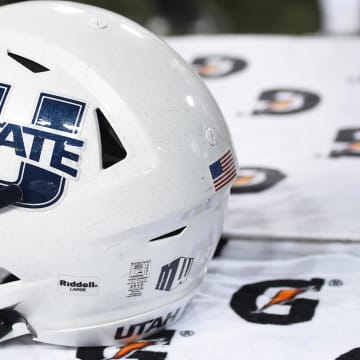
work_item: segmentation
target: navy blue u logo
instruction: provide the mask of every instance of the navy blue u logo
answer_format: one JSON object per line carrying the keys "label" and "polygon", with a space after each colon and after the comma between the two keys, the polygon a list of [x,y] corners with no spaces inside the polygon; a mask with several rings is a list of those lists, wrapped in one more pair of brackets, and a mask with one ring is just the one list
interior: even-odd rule
{"label": "navy blue u logo", "polygon": [[[11,181],[0,179],[0,189],[13,184],[20,186],[23,192],[23,199],[14,206],[34,209],[46,208],[56,203],[63,195],[67,180],[77,178],[79,172],[77,168],[80,158],[80,153],[84,146],[84,141],[79,138],[80,128],[86,105],[85,103],[75,100],[44,93],[40,93],[36,109],[29,127],[7,122],[0,122],[0,156],[2,147],[8,148],[21,160],[17,177]],[[12,86],[0,83],[0,114],[2,110]]]}

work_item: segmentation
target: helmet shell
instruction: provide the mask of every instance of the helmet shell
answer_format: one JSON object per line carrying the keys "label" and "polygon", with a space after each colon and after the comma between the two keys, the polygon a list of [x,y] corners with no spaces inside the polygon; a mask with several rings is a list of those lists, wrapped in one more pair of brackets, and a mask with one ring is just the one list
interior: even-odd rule
{"label": "helmet shell", "polygon": [[[0,189],[14,183],[22,187],[24,198],[13,206],[0,210],[0,223],[3,246],[0,256],[0,266],[21,279],[0,286],[0,308],[15,308],[27,321],[35,340],[63,345],[84,346],[109,345],[148,335],[178,319],[202,279],[222,231],[223,217],[231,180],[235,177],[236,166],[228,130],[216,103],[197,75],[168,45],[140,26],[117,14],[92,6],[60,1],[29,1],[0,8],[0,163]],[[108,139],[125,153],[119,161],[118,150],[110,147],[115,159],[110,166],[104,167],[104,151]],[[171,271],[177,271],[178,280],[169,281]],[[228,162],[221,169],[221,158]],[[178,274],[182,265],[186,274]]]}

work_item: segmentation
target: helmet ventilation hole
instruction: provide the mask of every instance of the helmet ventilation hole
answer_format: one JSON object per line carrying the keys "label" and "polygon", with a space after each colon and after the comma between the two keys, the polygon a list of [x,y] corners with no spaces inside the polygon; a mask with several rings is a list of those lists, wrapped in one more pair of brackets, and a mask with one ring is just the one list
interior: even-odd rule
{"label": "helmet ventilation hole", "polygon": [[14,60],[22,65],[29,70],[34,73],[38,73],[50,71],[48,68],[32,60],[9,51],[7,53],[9,57],[10,57]]}
{"label": "helmet ventilation hole", "polygon": [[96,113],[98,121],[99,128],[100,134],[101,150],[102,160],[102,168],[106,169],[121,161],[125,159],[127,155],[127,153],[116,133],[103,113],[100,109],[96,109]]}
{"label": "helmet ventilation hole", "polygon": [[181,234],[185,231],[187,227],[183,227],[168,233],[160,236],[149,241],[152,242],[162,240],[176,236]]}
{"label": "helmet ventilation hole", "polygon": [[0,268],[0,286],[5,284],[17,281],[21,280],[16,276],[10,272],[3,268]]}

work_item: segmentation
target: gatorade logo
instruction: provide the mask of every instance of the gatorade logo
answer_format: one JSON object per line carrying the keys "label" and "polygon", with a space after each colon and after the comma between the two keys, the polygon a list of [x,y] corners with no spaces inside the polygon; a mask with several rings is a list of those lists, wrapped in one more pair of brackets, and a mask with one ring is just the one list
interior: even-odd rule
{"label": "gatorade logo", "polygon": [[350,128],[348,129],[343,129],[338,131],[333,148],[331,152],[330,157],[334,158],[345,157],[360,157],[360,128]]}
{"label": "gatorade logo", "polygon": [[264,168],[248,167],[242,167],[238,173],[238,176],[234,182],[231,189],[231,193],[235,194],[254,193],[264,191],[274,186],[281,181],[286,177],[283,173],[275,169]]}
{"label": "gatorade logo", "polygon": [[293,89],[274,89],[265,91],[260,95],[253,115],[286,115],[298,113],[312,109],[320,103],[320,95],[306,91]]}
{"label": "gatorade logo", "polygon": [[215,78],[219,78],[226,77],[241,71],[245,69],[247,65],[246,61],[237,57],[220,55],[211,55],[209,56],[199,57],[193,60],[192,64],[200,76],[207,79]]}
{"label": "gatorade logo", "polygon": [[305,280],[289,280],[291,279],[265,281],[244,286],[238,291],[233,296],[230,303],[231,308],[242,318],[249,322],[261,324],[287,325],[309,321],[313,318],[319,302],[313,295],[320,291],[324,283],[323,279],[314,278],[309,281]]}
{"label": "gatorade logo", "polygon": [[112,347],[97,347],[79,348],[77,351],[76,358],[80,360],[102,360],[106,359],[111,360],[115,359],[158,360],[165,360],[167,357],[166,346],[169,346],[175,334],[175,330],[164,330],[146,339],[131,343],[130,343],[118,348]]}

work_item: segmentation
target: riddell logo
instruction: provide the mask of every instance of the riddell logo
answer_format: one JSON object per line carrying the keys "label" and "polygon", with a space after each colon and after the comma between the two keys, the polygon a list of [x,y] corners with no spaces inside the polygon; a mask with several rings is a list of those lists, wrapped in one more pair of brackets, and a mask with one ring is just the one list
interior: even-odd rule
{"label": "riddell logo", "polygon": [[83,348],[79,348],[76,355],[76,358],[82,360],[102,360],[106,359],[110,360],[115,359],[131,359],[154,360],[165,360],[167,357],[167,353],[159,350],[160,346],[162,350],[164,345],[170,345],[175,332],[174,330],[164,330],[159,333],[143,340],[138,341],[134,343],[130,343],[116,350],[112,347]]}
{"label": "riddell logo", "polygon": [[94,282],[90,282],[86,283],[80,282],[75,282],[75,281],[70,283],[64,280],[60,280],[60,286],[64,286],[69,287],[83,289],[80,291],[82,291],[87,288],[96,288],[99,286]]}
{"label": "riddell logo", "polygon": [[196,58],[192,63],[194,67],[201,77],[210,79],[225,77],[230,75],[241,71],[246,68],[247,64],[243,59],[238,58],[230,56],[218,55],[210,55],[212,56],[200,57]]}
{"label": "riddell logo", "polygon": [[[235,293],[232,298],[230,304],[232,309],[241,317],[249,322],[263,324],[286,325],[303,322],[310,321],[313,317],[319,301],[311,298],[313,294],[320,291],[324,283],[323,279],[314,278],[309,281],[303,280],[278,280],[266,281],[243,286],[240,290]],[[284,306],[287,307],[287,313],[284,315]],[[279,305],[282,310],[280,311]]]}
{"label": "riddell logo", "polygon": [[62,275],[64,276],[60,276],[58,284],[59,291],[63,293],[75,295],[97,295],[99,290],[99,282],[97,278],[79,277],[73,277]]}
{"label": "riddell logo", "polygon": [[255,110],[253,115],[285,115],[299,113],[313,108],[320,103],[320,96],[314,93],[293,89],[276,89],[272,90],[264,91],[260,96]]}

